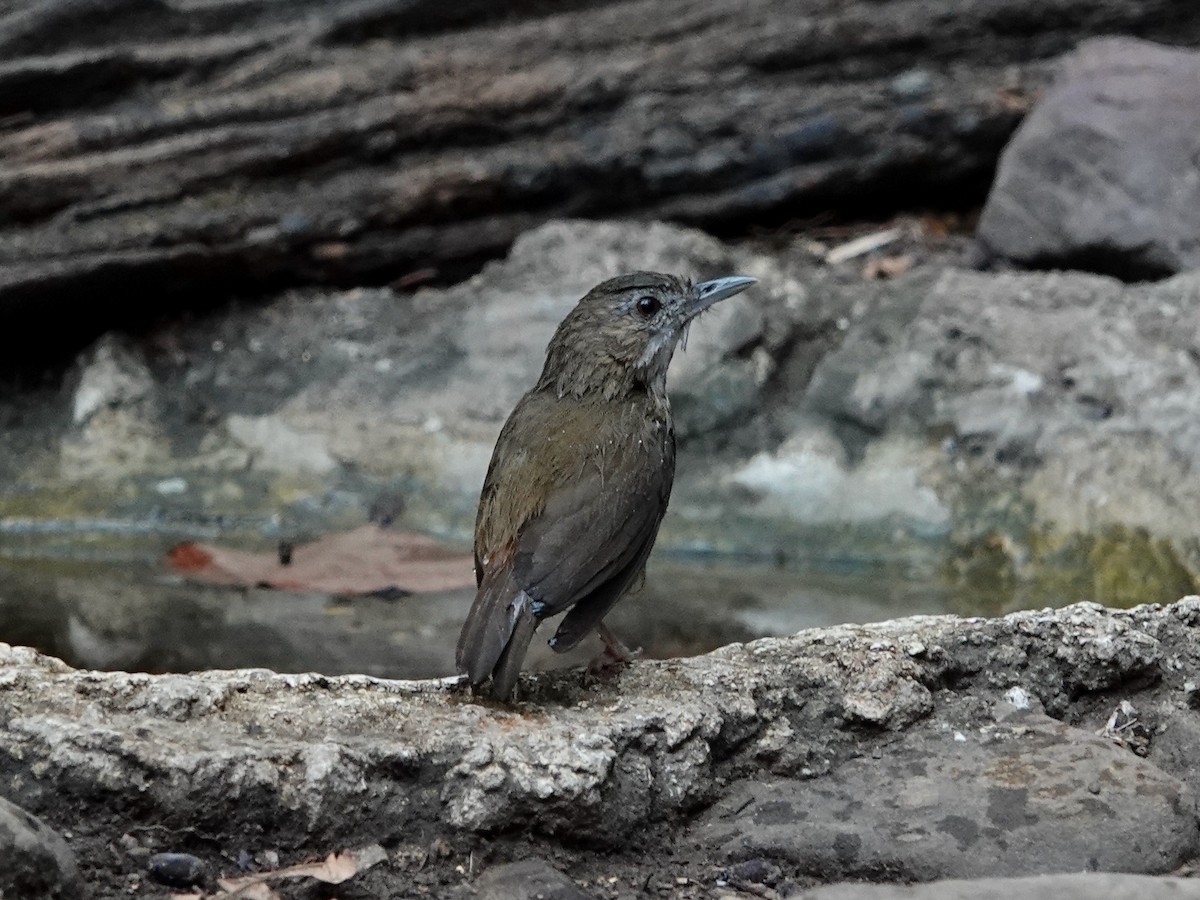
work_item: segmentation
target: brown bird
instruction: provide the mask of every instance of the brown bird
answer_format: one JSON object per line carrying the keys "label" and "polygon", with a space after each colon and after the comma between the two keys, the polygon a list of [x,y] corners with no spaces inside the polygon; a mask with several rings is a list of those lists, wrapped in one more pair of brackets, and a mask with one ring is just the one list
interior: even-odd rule
{"label": "brown bird", "polygon": [[559,653],[572,648],[595,627],[618,658],[624,650],[603,624],[603,618],[642,573],[668,503],[674,475],[675,437],[665,382],[668,366],[690,323],[703,311],[755,283],[752,277],[727,277],[695,285],[677,276],[640,272],[606,280],[584,296],[559,326],[549,344],[541,378],[518,403],[500,433],[483,486],[476,523],[474,547],[478,592],[457,644],[456,665],[476,689],[490,678],[492,697],[509,699],[534,632],[540,620],[567,612],[549,645]]}

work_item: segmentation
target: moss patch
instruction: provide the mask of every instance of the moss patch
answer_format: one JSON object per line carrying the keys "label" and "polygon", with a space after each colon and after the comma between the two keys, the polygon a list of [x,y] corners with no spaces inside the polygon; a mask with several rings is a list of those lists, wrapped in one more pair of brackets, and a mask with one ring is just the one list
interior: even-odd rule
{"label": "moss patch", "polygon": [[1096,533],[1069,533],[1031,529],[1019,540],[998,529],[956,545],[942,568],[942,575],[955,599],[955,606],[965,613],[995,615],[1016,609],[1058,606],[1081,601],[1093,601],[1109,606],[1126,608],[1144,603],[1168,603],[1195,591],[1200,580],[1183,562],[1170,540],[1151,535],[1145,529],[1111,525]]}

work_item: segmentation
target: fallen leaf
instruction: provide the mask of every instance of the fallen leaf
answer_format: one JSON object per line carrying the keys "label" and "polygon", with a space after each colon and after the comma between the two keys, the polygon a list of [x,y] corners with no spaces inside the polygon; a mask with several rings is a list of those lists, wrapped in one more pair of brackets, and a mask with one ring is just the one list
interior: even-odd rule
{"label": "fallen leaf", "polygon": [[908,271],[914,263],[913,257],[909,255],[900,255],[874,259],[868,262],[863,268],[863,276],[869,279],[883,279],[898,276]]}
{"label": "fallen leaf", "polygon": [[393,281],[390,286],[394,289],[402,289],[417,285],[434,279],[439,275],[438,269],[431,267],[425,267],[406,274]]}
{"label": "fallen leaf", "polygon": [[[363,871],[387,859],[387,852],[377,843],[357,850],[331,853],[322,861],[295,865],[268,872],[262,872],[237,878],[219,879],[218,884],[225,891],[243,898],[252,896],[247,891],[274,880],[309,878],[328,884],[341,884]],[[273,893],[263,900],[273,900],[277,896]]]}
{"label": "fallen leaf", "polygon": [[474,586],[473,559],[468,555],[454,553],[436,540],[420,535],[368,525],[347,532],[325,536],[311,543],[289,547],[287,553],[253,553],[202,543],[181,543],[170,550],[166,559],[168,566],[194,580],[217,584],[259,586],[296,590],[312,590],[335,594],[368,594],[397,588],[414,592],[430,592]]}

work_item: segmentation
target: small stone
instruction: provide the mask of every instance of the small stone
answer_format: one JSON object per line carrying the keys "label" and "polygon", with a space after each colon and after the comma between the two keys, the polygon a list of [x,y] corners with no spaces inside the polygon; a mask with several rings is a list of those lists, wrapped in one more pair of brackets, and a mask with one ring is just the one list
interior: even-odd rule
{"label": "small stone", "polygon": [[0,898],[36,897],[40,900],[64,900],[83,896],[82,882],[72,851],[60,835],[45,825],[41,820],[0,797]]}
{"label": "small stone", "polygon": [[1030,709],[1031,703],[1029,694],[1022,688],[1018,686],[1014,686],[1005,693],[1005,699],[1017,709],[1022,710]]}
{"label": "small stone", "polygon": [[1195,709],[1200,708],[1200,689],[1194,681],[1187,681],[1184,685],[1184,689],[1186,701],[1189,707]]}
{"label": "small stone", "polygon": [[778,882],[781,873],[778,867],[765,859],[758,858],[740,862],[727,868],[722,874],[725,881],[734,885],[747,883],[771,886]]}
{"label": "small stone", "polygon": [[491,867],[475,881],[476,900],[594,900],[593,896],[582,891],[575,882],[540,858]]}
{"label": "small stone", "polygon": [[203,861],[191,854],[167,852],[153,855],[147,863],[147,871],[152,879],[170,887],[187,888],[201,883],[206,875],[206,867]]}

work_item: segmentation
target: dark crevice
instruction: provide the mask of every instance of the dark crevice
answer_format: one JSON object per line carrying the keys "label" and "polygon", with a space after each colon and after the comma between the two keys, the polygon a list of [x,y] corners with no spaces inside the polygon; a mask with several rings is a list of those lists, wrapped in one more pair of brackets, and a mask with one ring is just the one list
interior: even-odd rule
{"label": "dark crevice", "polygon": [[420,286],[455,285],[477,273],[485,263],[503,255],[512,241],[505,239],[488,252],[465,254],[430,265],[416,258],[389,258],[367,273],[347,272],[340,278],[310,272],[311,261],[294,257],[252,258],[245,256],[222,258],[200,251],[189,257],[125,265],[117,261],[81,275],[0,290],[0,302],[5,310],[4,328],[0,330],[0,379],[11,387],[42,384],[54,380],[74,362],[75,356],[108,330],[141,335],[161,326],[165,320],[215,313],[233,304],[263,302],[289,288],[316,283],[335,289],[403,283],[417,272]]}
{"label": "dark crevice", "polygon": [[587,0],[518,0],[506,3],[496,3],[491,0],[467,0],[457,3],[446,3],[441,0],[365,0],[335,15],[324,31],[324,39],[330,43],[359,43],[364,40],[401,39],[432,35],[465,28],[480,28],[496,22],[510,23],[582,9],[591,9],[617,1],[591,2]]}
{"label": "dark crevice", "polygon": [[1129,284],[1148,283],[1164,280],[1176,274],[1178,269],[1165,263],[1157,265],[1147,259],[1144,253],[1123,251],[1119,248],[1097,248],[1051,259],[1039,258],[1024,261],[1022,267],[1037,270],[1077,270],[1115,278]]}

